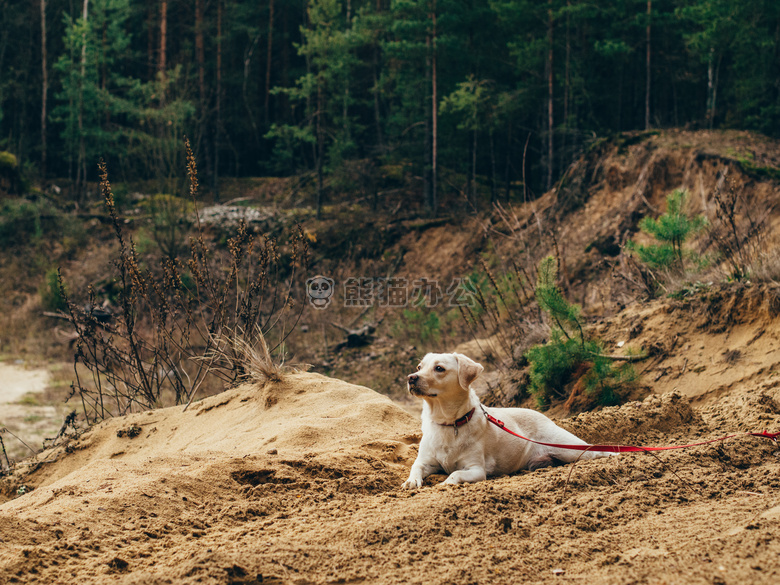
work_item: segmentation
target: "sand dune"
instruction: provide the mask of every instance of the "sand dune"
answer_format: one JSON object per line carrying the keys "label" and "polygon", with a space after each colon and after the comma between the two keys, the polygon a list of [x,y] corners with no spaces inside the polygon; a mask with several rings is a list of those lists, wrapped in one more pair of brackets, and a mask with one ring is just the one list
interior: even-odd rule
{"label": "sand dune", "polygon": [[[419,422],[394,403],[369,389],[313,374],[292,374],[280,383],[241,387],[204,400],[185,412],[179,406],[105,421],[74,442],[40,454],[6,484],[6,495],[21,483],[35,489],[0,506],[0,583],[478,583],[509,582],[542,583],[574,577],[600,583],[653,582],[775,582],[778,576],[780,459],[772,442],[743,438],[721,445],[659,454],[657,459],[639,454],[591,461],[462,486],[437,486],[444,476],[432,476],[419,492],[399,489],[416,454]],[[580,416],[562,423],[594,441],[611,433],[632,439],[677,442],[719,434],[734,424],[777,423],[778,387],[768,386],[757,395],[746,393],[722,401],[722,407],[697,410],[678,392]]]}

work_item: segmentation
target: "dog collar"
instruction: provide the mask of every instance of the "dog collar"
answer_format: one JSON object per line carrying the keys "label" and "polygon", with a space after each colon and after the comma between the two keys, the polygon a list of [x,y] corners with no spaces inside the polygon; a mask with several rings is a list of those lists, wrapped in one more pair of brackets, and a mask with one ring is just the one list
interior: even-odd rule
{"label": "dog collar", "polygon": [[448,424],[441,424],[441,426],[445,426],[454,427],[457,436],[457,429],[462,426],[468,423],[471,419],[475,413],[476,407],[473,407],[467,414],[462,417],[458,418],[454,423]]}

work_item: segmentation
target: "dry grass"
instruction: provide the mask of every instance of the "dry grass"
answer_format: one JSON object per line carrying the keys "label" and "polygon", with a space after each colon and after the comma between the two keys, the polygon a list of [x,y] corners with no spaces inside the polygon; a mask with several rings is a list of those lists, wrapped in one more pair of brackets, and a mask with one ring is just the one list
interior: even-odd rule
{"label": "dry grass", "polygon": [[768,282],[780,284],[780,250],[777,246],[773,245],[759,253],[752,266],[752,277],[755,281],[762,282]]}
{"label": "dry grass", "polygon": [[749,278],[759,258],[767,249],[766,235],[774,205],[766,201],[747,203],[741,193],[741,190],[736,181],[727,176],[728,169],[725,170],[715,187],[712,197],[715,203],[715,217],[711,224],[709,234],[717,250],[727,267],[727,277],[737,280]]}
{"label": "dry grass", "polygon": [[255,325],[252,331],[248,333],[240,327],[233,329],[224,329],[219,335],[213,335],[210,350],[206,355],[195,358],[205,363],[207,368],[213,371],[220,370],[240,372],[236,382],[253,382],[263,384],[269,381],[281,382],[284,363],[284,356],[282,351],[277,359],[274,358],[261,328]]}

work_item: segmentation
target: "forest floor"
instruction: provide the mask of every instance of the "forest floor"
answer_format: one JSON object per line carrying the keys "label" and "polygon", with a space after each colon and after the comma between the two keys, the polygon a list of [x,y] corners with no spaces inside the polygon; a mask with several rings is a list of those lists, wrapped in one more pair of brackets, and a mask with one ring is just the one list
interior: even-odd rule
{"label": "forest floor", "polygon": [[[417,451],[420,424],[401,382],[425,350],[460,348],[486,365],[480,392],[495,406],[534,403],[505,372],[513,356],[500,340],[505,331],[478,331],[478,340],[463,334],[464,324],[453,321],[425,342],[406,326],[410,316],[378,308],[364,316],[378,324],[377,339],[367,347],[334,352],[329,320],[348,324],[362,315],[335,299],[334,311],[304,314],[305,331],[291,344],[300,360],[331,376],[289,371],[281,382],[242,386],[193,403],[110,419],[21,462],[0,486],[0,583],[548,583],[552,582],[729,584],[777,582],[780,571],[780,453],[772,441],[742,435],[727,441],[654,454],[632,453],[457,486],[438,486],[445,476],[432,476],[420,490],[401,490]],[[745,135],[678,132],[597,146],[570,174],[565,186],[525,205],[480,220],[420,227],[410,219],[346,239],[335,221],[314,225],[314,271],[337,278],[366,273],[388,274],[388,262],[403,278],[423,274],[446,280],[473,270],[473,259],[481,256],[496,273],[513,249],[535,260],[550,249],[540,227],[555,226],[562,257],[561,278],[567,297],[582,304],[590,332],[611,354],[631,349],[649,356],[636,364],[638,379],[622,406],[594,408],[592,398],[572,390],[571,411],[556,403],[547,411],[558,423],[589,442],[653,445],[680,445],[739,433],[780,430],[780,274],[775,264],[780,186],[761,169],[780,166],[780,146]],[[751,209],[768,214],[755,282],[729,282],[715,269],[667,283],[668,293],[649,301],[628,284],[632,275],[620,250],[642,216],[662,208],[666,192],[683,184],[692,190],[694,210],[714,216],[712,194],[725,167]],[[695,244],[702,255],[713,248],[704,235]],[[371,245],[380,250],[383,264],[366,252]]]}

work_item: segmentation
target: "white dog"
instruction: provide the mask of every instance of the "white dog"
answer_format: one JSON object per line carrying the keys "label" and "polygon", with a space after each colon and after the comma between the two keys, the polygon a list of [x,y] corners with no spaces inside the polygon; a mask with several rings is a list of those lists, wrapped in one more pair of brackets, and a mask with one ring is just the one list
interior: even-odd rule
{"label": "white dog", "polygon": [[556,425],[543,414],[529,409],[515,408],[487,408],[481,405],[477,396],[470,386],[483,370],[483,366],[460,353],[438,354],[429,353],[421,361],[416,372],[407,377],[409,392],[423,399],[422,424],[423,435],[419,448],[419,452],[408,479],[402,486],[407,489],[420,487],[425,477],[433,473],[443,471],[449,474],[446,484],[483,481],[488,476],[507,474],[523,469],[533,470],[553,465],[555,461],[568,462],[605,456],[601,453],[556,448],[539,445],[513,436],[489,422],[482,409],[505,423],[506,428],[536,441],[558,444],[587,444],[574,435]]}

